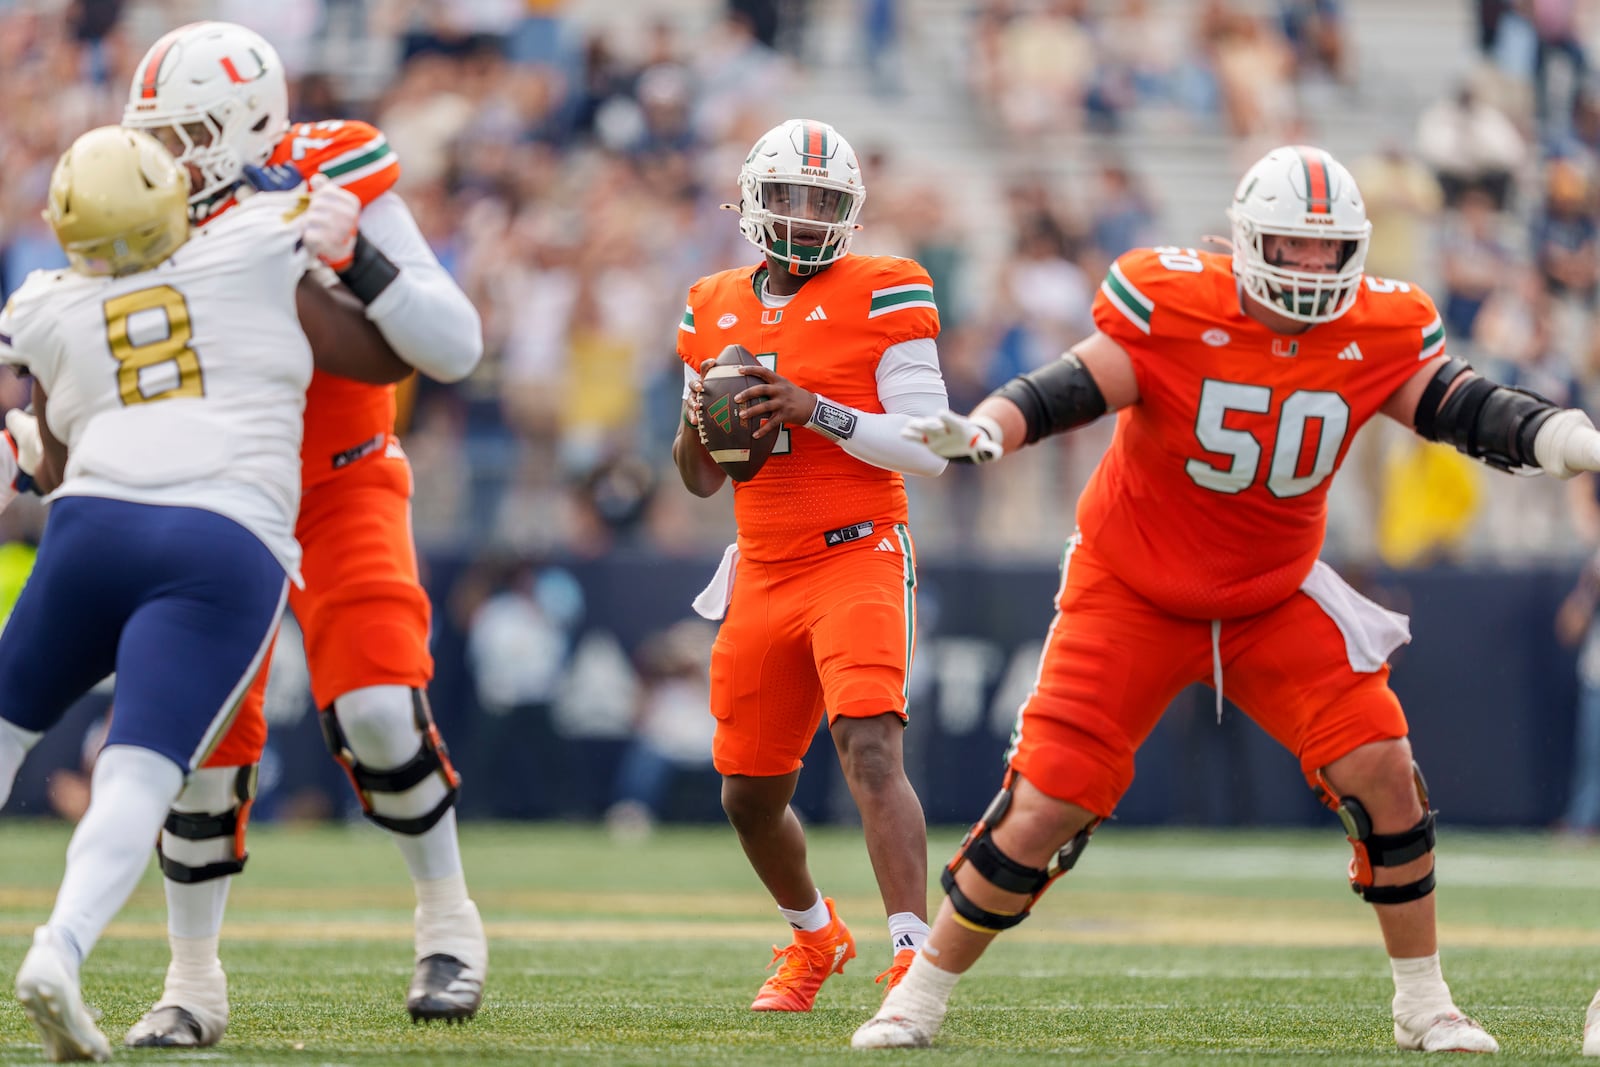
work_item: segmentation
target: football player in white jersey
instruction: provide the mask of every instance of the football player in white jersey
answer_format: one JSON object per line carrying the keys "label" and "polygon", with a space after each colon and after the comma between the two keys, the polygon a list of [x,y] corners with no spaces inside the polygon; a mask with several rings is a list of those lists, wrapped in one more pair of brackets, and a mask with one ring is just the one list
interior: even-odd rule
{"label": "football player in white jersey", "polygon": [[[109,1044],[81,999],[79,967],[139,879],[170,807],[224,729],[262,662],[298,571],[300,553],[293,532],[298,505],[301,414],[315,356],[300,322],[303,274],[326,234],[307,227],[326,213],[298,193],[259,194],[202,232],[189,229],[187,174],[152,137],[106,126],[82,135],[53,171],[46,215],[72,266],[32,273],[0,313],[0,359],[31,373],[44,465],[62,476],[35,566],[0,640],[0,804],[4,803],[26,752],[86,690],[115,671],[118,707],[93,775],[92,803],[72,838],[56,905],[17,973],[16,994],[54,1061],[109,1058]],[[388,353],[359,312],[349,311],[339,335],[342,370],[353,353]],[[304,282],[311,299],[331,299],[313,282]],[[380,357],[375,381],[396,375]]]}

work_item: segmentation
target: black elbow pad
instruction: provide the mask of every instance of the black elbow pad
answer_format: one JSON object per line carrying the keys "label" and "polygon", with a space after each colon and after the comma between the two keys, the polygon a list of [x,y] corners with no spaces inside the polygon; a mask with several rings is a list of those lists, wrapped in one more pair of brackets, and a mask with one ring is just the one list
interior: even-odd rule
{"label": "black elbow pad", "polygon": [[1464,361],[1453,359],[1444,365],[1426,387],[1414,417],[1418,434],[1426,439],[1447,443],[1467,455],[1503,471],[1538,466],[1533,447],[1539,427],[1560,408],[1528,390],[1498,385],[1475,375],[1444,397],[1451,383],[1469,368]]}
{"label": "black elbow pad", "polygon": [[1027,427],[1025,443],[1031,444],[1046,436],[1067,431],[1090,422],[1107,412],[1107,404],[1097,383],[1075,354],[1068,352],[1061,358],[1044,367],[1016,376],[991,395],[1008,399],[1021,410]]}

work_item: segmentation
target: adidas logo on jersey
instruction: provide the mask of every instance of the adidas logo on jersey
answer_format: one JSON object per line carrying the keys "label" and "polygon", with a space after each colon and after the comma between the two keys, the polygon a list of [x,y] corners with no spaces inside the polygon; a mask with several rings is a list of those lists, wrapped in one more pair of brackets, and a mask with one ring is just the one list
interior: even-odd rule
{"label": "adidas logo on jersey", "polygon": [[826,321],[828,317],[823,310],[822,306],[818,305],[805,317],[805,321]]}
{"label": "adidas logo on jersey", "polygon": [[1361,361],[1363,358],[1361,351],[1356,343],[1352,342],[1338,353],[1339,360],[1357,361]]}
{"label": "adidas logo on jersey", "polygon": [[874,551],[883,551],[894,552],[898,550],[895,545],[889,538],[883,538],[875,547]]}

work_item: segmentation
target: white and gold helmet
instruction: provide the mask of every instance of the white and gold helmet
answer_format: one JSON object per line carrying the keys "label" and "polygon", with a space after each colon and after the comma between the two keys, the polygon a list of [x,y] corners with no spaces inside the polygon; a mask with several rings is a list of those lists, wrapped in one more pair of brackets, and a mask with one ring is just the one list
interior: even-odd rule
{"label": "white and gold helmet", "polygon": [[785,263],[792,274],[809,275],[846,255],[866,194],[855,152],[831,125],[815,120],[793,119],[770,130],[756,142],[739,171],[741,233],[772,260]]}
{"label": "white and gold helmet", "polygon": [[162,138],[181,163],[195,166],[201,177],[191,192],[191,201],[201,211],[233,189],[246,165],[263,166],[289,127],[288,93],[284,67],[275,49],[258,34],[242,26],[224,22],[196,22],[168,32],[149,49],[136,69],[123,117],[123,125],[151,132]]}
{"label": "white and gold helmet", "polygon": [[[1296,321],[1316,324],[1334,321],[1352,307],[1359,294],[1371,230],[1362,198],[1351,173],[1322,148],[1286,145],[1272,150],[1246,172],[1238,184],[1228,216],[1232,224],[1233,270],[1246,294],[1274,311]],[[1336,239],[1345,243],[1336,268],[1332,273],[1298,270],[1269,262],[1264,251],[1264,238],[1270,235],[1315,239]]]}
{"label": "white and gold helmet", "polygon": [[187,172],[155,139],[144,133],[114,126],[96,128],[78,137],[56,164],[50,182],[47,208],[42,213],[74,269],[84,274],[119,276],[149,269],[164,261],[189,238],[190,227],[187,206],[189,188]]}

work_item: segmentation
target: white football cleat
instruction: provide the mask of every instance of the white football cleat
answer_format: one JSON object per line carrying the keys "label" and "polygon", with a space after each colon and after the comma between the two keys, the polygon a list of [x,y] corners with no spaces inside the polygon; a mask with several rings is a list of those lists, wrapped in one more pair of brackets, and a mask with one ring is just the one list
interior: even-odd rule
{"label": "white football cleat", "polygon": [[53,931],[46,925],[35,930],[33,944],[17,974],[15,990],[18,1001],[40,1036],[46,1058],[53,1062],[93,1061],[107,1062],[111,1054],[110,1045],[83,1001],[74,969],[68,962],[69,956],[60,946]]}
{"label": "white football cleat", "polygon": [[1399,1048],[1405,1050],[1488,1053],[1499,1052],[1499,1044],[1478,1022],[1455,1009],[1442,1012],[1426,1013],[1394,1018],[1394,1036]]}
{"label": "white football cleat", "polygon": [[881,1011],[859,1027],[852,1036],[851,1047],[858,1049],[891,1048],[930,1048],[936,1028],[931,1032],[915,1021],[899,1014],[887,1014]]}
{"label": "white football cleat", "polygon": [[859,1027],[852,1037],[851,1046],[858,1049],[885,1048],[928,1048],[938,1033],[947,1010],[947,1002],[925,993],[920,995],[908,990],[906,981],[902,980],[886,996],[878,1012]]}
{"label": "white football cleat", "polygon": [[474,1017],[481,1005],[488,960],[488,948],[482,921],[475,903],[469,900],[447,914],[427,913],[419,906],[415,912],[416,966],[407,997],[407,1008],[414,1022],[430,1022],[436,1019],[451,1023],[464,1022]]}
{"label": "white football cleat", "polygon": [[1600,1057],[1600,992],[1597,992],[1587,1009],[1583,1034],[1582,1055],[1590,1057]]}
{"label": "white football cleat", "polygon": [[226,976],[219,963],[203,973],[179,974],[177,961],[173,961],[169,966],[161,999],[124,1035],[125,1047],[152,1048],[204,1048],[216,1045],[225,1032],[229,1016],[229,1007]]}

